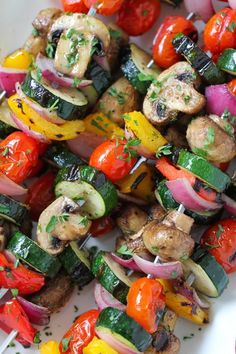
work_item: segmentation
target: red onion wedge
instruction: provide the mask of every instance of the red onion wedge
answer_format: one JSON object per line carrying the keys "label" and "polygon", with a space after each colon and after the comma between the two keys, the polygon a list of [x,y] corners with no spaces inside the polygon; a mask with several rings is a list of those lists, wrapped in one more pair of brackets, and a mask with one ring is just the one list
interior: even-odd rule
{"label": "red onion wedge", "polygon": [[26,135],[30,136],[36,140],[46,143],[49,143],[49,140],[43,135],[39,133],[32,130],[19,119],[18,118],[13,112],[11,115],[11,116],[14,122],[20,130],[26,134]]}
{"label": "red onion wedge", "polygon": [[42,72],[42,76],[47,80],[56,85],[64,87],[74,87],[81,88],[86,87],[92,84],[92,80],[78,80],[78,82],[76,86],[75,87],[75,82],[76,82],[73,78],[64,76],[64,75],[56,71],[55,67],[54,66],[54,61],[46,57],[39,53],[36,59],[36,63],[38,67],[41,71]]}
{"label": "red onion wedge", "polygon": [[[16,337],[16,341],[20,343],[25,348],[30,348],[31,344],[28,342],[23,338],[19,335]],[[9,334],[12,332],[12,328],[8,327],[5,323],[0,321],[0,329],[6,333]]]}
{"label": "red onion wedge", "polygon": [[236,202],[232,199],[226,195],[224,194],[222,194],[222,200],[224,203],[224,209],[230,214],[236,216]]}
{"label": "red onion wedge", "polygon": [[112,252],[111,255],[112,258],[119,264],[124,267],[138,272],[142,271],[136,263],[133,258],[133,257],[129,259],[124,259],[120,257],[115,253]]}
{"label": "red onion wedge", "polygon": [[171,181],[167,181],[166,184],[168,188],[171,192],[175,200],[186,208],[195,211],[203,211],[219,209],[223,206],[222,205],[214,202],[207,201],[198,195],[194,190],[189,182],[186,178],[182,178]]}
{"label": "red onion wedge", "polygon": [[150,274],[156,277],[164,279],[172,279],[173,277],[177,277],[183,275],[183,271],[181,262],[177,261],[176,262],[156,263],[151,262],[144,259],[135,254],[134,254],[133,258],[136,263],[141,270],[146,274]]}
{"label": "red onion wedge", "polygon": [[15,69],[2,67],[0,65],[0,89],[7,92],[6,93],[6,94],[8,97],[15,93],[15,86],[17,82],[18,82],[22,83],[24,80],[26,76],[27,72],[26,70]]}
{"label": "red onion wedge", "polygon": [[188,13],[194,12],[192,13],[199,15],[204,22],[206,22],[212,17],[214,13],[214,9],[212,4],[212,0],[196,1],[198,0],[184,0],[185,6],[187,10]]}
{"label": "red onion wedge", "polygon": [[106,140],[106,137],[100,136],[97,135],[89,132],[81,132],[77,139],[69,140],[68,139],[67,144],[70,150],[77,155],[86,160],[88,160],[90,157],[95,148],[101,144]]}
{"label": "red onion wedge", "polygon": [[229,5],[232,9],[236,9],[236,0],[228,0],[229,4]]}
{"label": "red onion wedge", "polygon": [[33,324],[41,326],[45,326],[49,324],[50,320],[50,311],[48,308],[42,307],[30,302],[22,297],[18,296],[17,299],[26,313],[29,318],[30,322]]}
{"label": "red onion wedge", "polygon": [[183,279],[175,279],[177,280],[172,280],[172,283],[176,292],[177,293],[182,295],[192,302],[197,304],[198,306],[202,308],[207,309],[210,307],[210,304],[206,301],[200,298],[195,289],[187,284]]}
{"label": "red onion wedge", "polygon": [[99,309],[101,310],[108,307],[113,307],[123,311],[125,311],[126,307],[125,305],[124,305],[112,296],[101,284],[97,282],[95,285],[94,289],[94,293],[95,301]]}
{"label": "red onion wedge", "polygon": [[134,349],[132,349],[127,346],[118,340],[112,333],[106,332],[101,328],[95,328],[95,333],[96,331],[97,336],[106,342],[115,350],[120,354],[144,354],[144,353]]}
{"label": "red onion wedge", "polygon": [[4,174],[0,172],[0,194],[3,194],[14,197],[15,196],[19,196],[26,195],[27,191],[28,190],[19,185],[14,182],[5,175]]}
{"label": "red onion wedge", "polygon": [[39,105],[39,104],[32,100],[24,94],[19,83],[17,83],[16,86],[16,91],[19,96],[23,99],[25,103],[35,111],[43,118],[48,121],[52,123],[60,125],[60,124],[64,124],[65,122],[66,121],[59,117],[58,117],[56,113],[55,112],[51,112],[47,109]]}
{"label": "red onion wedge", "polygon": [[223,84],[219,85],[212,85],[207,87],[205,91],[205,93],[207,101],[207,108],[208,112],[220,116],[223,114],[226,109],[232,114],[230,115],[236,115],[236,98],[229,90],[227,86],[227,84]]}

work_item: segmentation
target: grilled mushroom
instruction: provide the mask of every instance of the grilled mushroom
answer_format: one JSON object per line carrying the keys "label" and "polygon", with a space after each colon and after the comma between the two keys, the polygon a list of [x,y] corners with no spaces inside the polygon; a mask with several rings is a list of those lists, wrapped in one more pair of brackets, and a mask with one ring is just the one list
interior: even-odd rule
{"label": "grilled mushroom", "polygon": [[37,231],[37,239],[41,247],[49,253],[55,255],[61,253],[68,241],[70,241],[85,237],[89,229],[91,222],[85,217],[81,216],[79,206],[72,200],[66,197],[62,196],[57,199],[44,210],[39,219]]}
{"label": "grilled mushroom", "polygon": [[120,53],[121,49],[127,45],[129,41],[129,36],[119,27],[115,24],[113,23],[109,23],[108,25],[108,29],[110,33],[111,38],[110,41],[110,45],[108,49],[107,56],[107,58],[111,72],[113,72],[119,67],[120,61]]}
{"label": "grilled mushroom", "polygon": [[116,220],[117,225],[121,230],[123,233],[125,237],[131,235],[132,235],[140,231],[142,227],[146,224],[148,220],[148,216],[147,213],[137,206],[132,204],[128,204],[122,211],[121,209],[121,213],[119,216]]}
{"label": "grilled mushroom", "polygon": [[187,131],[187,138],[189,145],[193,151],[202,151],[208,160],[217,163],[222,163],[227,162],[231,160],[235,157],[236,153],[236,145],[234,137],[226,132],[217,122],[216,118],[218,118],[218,122],[222,121],[223,127],[227,123],[218,117],[213,115],[214,120],[207,116],[203,116],[195,119],[189,124]]}
{"label": "grilled mushroom", "polygon": [[169,122],[177,118],[178,113],[194,114],[200,111],[205,106],[205,97],[196,91],[195,87],[198,85],[198,81],[196,73],[188,63],[180,62],[163,72],[158,78],[158,82],[152,83],[144,100],[143,109],[145,116],[154,124],[158,126],[166,125]]}

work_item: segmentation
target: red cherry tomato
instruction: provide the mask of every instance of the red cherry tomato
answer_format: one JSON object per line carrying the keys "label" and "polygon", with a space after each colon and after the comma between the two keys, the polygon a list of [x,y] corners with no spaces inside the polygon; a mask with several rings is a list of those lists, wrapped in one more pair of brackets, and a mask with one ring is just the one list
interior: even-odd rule
{"label": "red cherry tomato", "polygon": [[228,84],[227,83],[228,88],[232,94],[236,96],[236,79],[231,80]]}
{"label": "red cherry tomato", "polygon": [[201,244],[207,247],[209,252],[210,252],[223,267],[227,273],[236,272],[236,220],[230,219],[219,220],[215,225],[210,227],[204,234],[201,240]]}
{"label": "red cherry tomato", "polygon": [[153,43],[153,59],[157,65],[163,68],[168,68],[174,64],[181,60],[181,55],[177,54],[172,44],[172,41],[176,34],[182,33],[190,37],[194,40],[197,40],[198,34],[197,30],[193,23],[185,18],[181,16],[167,16],[164,20],[158,30]]}
{"label": "red cherry tomato", "polygon": [[160,13],[160,0],[125,0],[123,4],[118,13],[117,21],[117,25],[130,35],[133,36],[138,36],[150,30],[158,18]]}
{"label": "red cherry tomato", "polygon": [[22,132],[14,132],[5,139],[1,141],[0,146],[0,170],[13,181],[20,184],[28,177],[31,172],[32,168],[36,166],[38,162],[39,152],[39,146],[37,141]]}
{"label": "red cherry tomato", "polygon": [[30,207],[30,214],[33,220],[37,221],[40,215],[43,211],[46,208],[54,201],[55,197],[53,190],[54,186],[55,177],[53,173],[51,172],[47,172],[47,173],[43,175],[39,178],[32,184],[28,190],[28,196],[26,202]]}
{"label": "red cherry tomato", "polygon": [[[61,342],[59,347],[60,353],[69,354],[83,354],[83,348],[85,348],[93,338],[95,334],[95,326],[97,319],[99,315],[99,311],[94,309],[89,311],[88,311],[79,316],[79,318],[75,321],[71,327],[64,336]],[[66,346],[64,344],[65,342],[68,343]]]}
{"label": "red cherry tomato", "polygon": [[113,220],[110,216],[106,216],[99,219],[93,220],[92,223],[91,227],[89,231],[92,235],[94,237],[98,237],[103,236],[109,232],[113,230],[114,224]]}
{"label": "red cherry tomato", "polygon": [[125,140],[107,140],[96,148],[93,152],[90,158],[89,164],[94,167],[103,172],[112,182],[116,182],[126,176],[131,170],[137,160],[135,157],[132,157],[134,152],[129,146],[129,142]]}
{"label": "red cherry tomato", "polygon": [[204,42],[206,47],[214,54],[220,54],[224,50],[228,48],[236,48],[236,25],[235,27],[236,19],[236,10],[228,8],[224,8],[224,9],[215,14],[208,22],[205,27],[204,34]]}
{"label": "red cherry tomato", "polygon": [[158,314],[162,313],[165,307],[165,297],[163,293],[163,287],[158,281],[153,279],[149,279],[145,277],[146,278],[141,278],[135,281],[130,288],[127,299],[127,306],[126,310],[127,314],[135,320],[147,331],[152,334],[157,331],[158,323]]}
{"label": "red cherry tomato", "polygon": [[83,1],[84,0],[62,0],[63,7],[65,12],[81,13],[85,13],[87,14],[89,9],[86,7]]}
{"label": "red cherry tomato", "polygon": [[87,8],[90,8],[94,6],[96,8],[97,6],[97,9],[98,13],[103,15],[108,16],[112,15],[117,12],[120,8],[124,1],[125,0],[83,0]]}

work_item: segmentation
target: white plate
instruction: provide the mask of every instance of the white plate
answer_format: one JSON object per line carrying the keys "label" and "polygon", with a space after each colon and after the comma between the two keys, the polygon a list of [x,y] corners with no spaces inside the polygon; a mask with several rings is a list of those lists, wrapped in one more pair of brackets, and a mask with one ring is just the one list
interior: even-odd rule
{"label": "white plate", "polygon": [[[179,320],[177,326],[176,333],[182,342],[181,354],[235,354],[236,322],[236,275],[230,277],[230,284],[228,288],[220,298],[212,301],[211,318],[211,323],[200,331],[198,326],[193,325],[185,320]],[[55,0],[0,0],[0,57],[20,47],[31,31],[31,22],[39,10],[46,7],[59,6],[59,1]],[[74,318],[79,314],[95,306],[93,296],[93,283],[83,289],[78,296],[76,292],[69,302],[60,312],[52,316],[50,327],[46,332],[52,332],[52,339],[60,340],[62,336],[72,323]],[[152,32],[136,40],[145,50],[150,50],[153,37],[155,33],[155,28]],[[20,345],[13,348],[9,348],[6,353],[11,354],[18,352],[28,354],[38,353],[37,348],[23,350]],[[172,13],[184,13],[183,9],[172,10],[172,7],[164,7],[162,11],[162,18],[166,15]],[[112,246],[111,238],[114,240],[114,237],[107,237],[98,246],[104,249],[108,249]],[[182,336],[187,336],[194,332],[194,338],[184,341]],[[4,339],[6,334],[0,333],[0,344]],[[43,334],[46,331],[42,331],[42,336],[43,341],[50,339]],[[75,313],[74,305],[80,309]],[[199,2],[204,0],[195,0]]]}

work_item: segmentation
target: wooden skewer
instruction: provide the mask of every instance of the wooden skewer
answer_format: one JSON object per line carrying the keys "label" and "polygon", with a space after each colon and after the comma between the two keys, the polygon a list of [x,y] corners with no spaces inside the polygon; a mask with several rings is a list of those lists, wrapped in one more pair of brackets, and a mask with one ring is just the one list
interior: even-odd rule
{"label": "wooden skewer", "polygon": [[0,347],[0,354],[3,354],[11,343],[16,337],[18,333],[16,330],[13,330],[8,336],[1,346]]}

